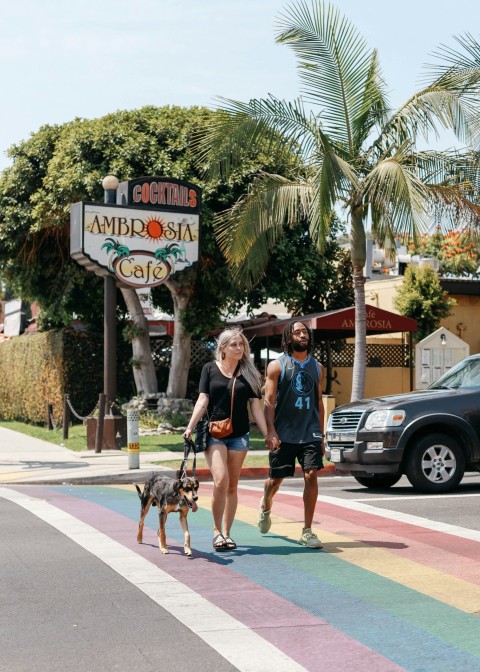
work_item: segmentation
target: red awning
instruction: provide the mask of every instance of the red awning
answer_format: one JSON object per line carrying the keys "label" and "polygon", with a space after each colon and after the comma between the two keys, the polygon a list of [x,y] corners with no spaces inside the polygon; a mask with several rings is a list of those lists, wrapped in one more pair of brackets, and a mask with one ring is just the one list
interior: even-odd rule
{"label": "red awning", "polygon": [[[344,339],[355,335],[355,311],[354,307],[306,315],[295,318],[279,320],[264,318],[264,321],[254,324],[250,322],[242,323],[234,323],[243,329],[243,332],[248,339],[278,335],[282,334],[285,327],[292,319],[297,319],[307,324],[316,334],[319,339],[325,340]],[[417,328],[416,320],[399,315],[370,305],[366,305],[367,335],[403,332],[414,332]]]}

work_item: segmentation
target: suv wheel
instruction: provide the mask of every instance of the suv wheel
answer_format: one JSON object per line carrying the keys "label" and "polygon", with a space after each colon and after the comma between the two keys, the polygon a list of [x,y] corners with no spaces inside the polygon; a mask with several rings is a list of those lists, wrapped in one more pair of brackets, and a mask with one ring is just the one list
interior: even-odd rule
{"label": "suv wheel", "polygon": [[401,478],[402,474],[397,475],[383,474],[377,474],[365,476],[359,476],[352,474],[356,481],[361,485],[370,489],[383,489],[388,488],[396,484]]}
{"label": "suv wheel", "polygon": [[411,447],[406,462],[406,474],[413,487],[421,492],[432,493],[442,493],[453,489],[459,484],[463,477],[465,469],[465,456],[458,444],[453,438],[442,434],[432,434],[424,437]]}

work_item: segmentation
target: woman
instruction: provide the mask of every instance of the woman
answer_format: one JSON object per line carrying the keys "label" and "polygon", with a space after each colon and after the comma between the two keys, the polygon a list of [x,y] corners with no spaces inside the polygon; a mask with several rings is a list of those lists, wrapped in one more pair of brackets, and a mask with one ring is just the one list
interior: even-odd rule
{"label": "woman", "polygon": [[234,399],[232,417],[233,430],[231,434],[221,439],[208,435],[205,456],[214,481],[212,501],[212,510],[214,525],[213,547],[217,551],[231,550],[236,548],[236,544],[230,535],[238,503],[237,488],[242,466],[249,447],[249,424],[248,403],[256,423],[265,438],[267,434],[266,424],[259,400],[261,396],[261,376],[251,361],[248,341],[238,328],[224,330],[218,338],[214,361],[204,365],[201,375],[199,387],[200,394],[183,437],[190,438],[197,423],[207,411],[209,419],[221,420],[230,417],[231,409],[231,392],[234,380]]}

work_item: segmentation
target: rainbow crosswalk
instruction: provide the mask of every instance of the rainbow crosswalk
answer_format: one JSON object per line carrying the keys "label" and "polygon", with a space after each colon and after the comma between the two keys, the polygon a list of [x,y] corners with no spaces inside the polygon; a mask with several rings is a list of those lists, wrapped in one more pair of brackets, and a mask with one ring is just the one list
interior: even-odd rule
{"label": "rainbow crosswalk", "polygon": [[[162,557],[156,545],[157,518],[154,508],[148,516],[142,546],[136,543],[139,502],[132,486],[54,486],[48,487],[16,486],[7,490],[46,500],[51,508],[73,517],[151,563],[194,594],[200,619],[202,605],[215,606],[217,614],[224,614],[237,638],[240,632],[256,634],[249,646],[254,647],[265,641],[278,655],[284,670],[297,669],[335,671],[345,670],[439,672],[480,671],[480,543],[475,533],[456,534],[447,526],[433,525],[412,516],[396,516],[377,509],[327,497],[319,500],[314,528],[324,545],[322,552],[297,545],[304,507],[301,497],[280,491],[275,498],[271,533],[261,536],[255,527],[260,491],[241,487],[234,537],[239,547],[235,552],[215,553],[211,545],[210,485],[202,483],[199,512],[188,516],[195,558],[189,560],[181,554],[182,532],[174,515],[169,516],[167,530],[172,553]],[[232,655],[230,661],[241,670],[269,669],[256,666]],[[213,636],[209,636],[212,647],[216,646]],[[251,661],[255,660],[255,650],[251,650]]]}

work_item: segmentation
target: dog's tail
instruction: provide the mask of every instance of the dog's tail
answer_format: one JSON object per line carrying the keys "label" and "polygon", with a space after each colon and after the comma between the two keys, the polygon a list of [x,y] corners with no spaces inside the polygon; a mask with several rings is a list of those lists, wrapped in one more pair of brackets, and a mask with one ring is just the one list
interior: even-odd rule
{"label": "dog's tail", "polygon": [[[150,483],[151,482],[147,481],[144,486],[143,492],[137,483],[133,483],[136,489],[138,495],[141,502],[141,506],[143,509],[146,505],[150,497]],[[155,501],[152,501],[152,506],[156,506]]]}

